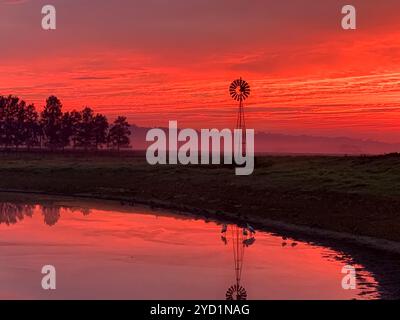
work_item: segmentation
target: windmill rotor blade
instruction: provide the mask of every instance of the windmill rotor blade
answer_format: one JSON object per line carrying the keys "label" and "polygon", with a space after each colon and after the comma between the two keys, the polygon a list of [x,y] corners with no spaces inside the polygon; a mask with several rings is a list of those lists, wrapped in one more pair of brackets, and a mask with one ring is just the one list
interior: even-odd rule
{"label": "windmill rotor blade", "polygon": [[232,98],[237,101],[243,101],[247,98],[249,97],[251,91],[250,90],[250,86],[246,81],[241,78],[234,80],[231,84],[229,88],[229,92]]}

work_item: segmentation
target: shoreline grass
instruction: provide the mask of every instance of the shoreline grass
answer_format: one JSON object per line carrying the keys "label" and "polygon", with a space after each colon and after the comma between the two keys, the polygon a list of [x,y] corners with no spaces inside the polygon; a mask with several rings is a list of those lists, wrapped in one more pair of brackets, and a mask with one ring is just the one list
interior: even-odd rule
{"label": "shoreline grass", "polygon": [[190,207],[203,209],[213,213],[217,216],[224,212],[234,213],[239,217],[249,217],[253,220],[269,219],[304,226],[396,241],[400,241],[400,155],[353,157],[293,156],[270,156],[258,157],[254,175],[246,177],[234,176],[234,168],[227,166],[149,166],[143,155],[134,153],[114,154],[57,153],[25,152],[21,153],[0,153],[0,189],[55,193],[67,196],[83,195],[97,197],[109,197],[133,201],[170,203],[178,207]]}

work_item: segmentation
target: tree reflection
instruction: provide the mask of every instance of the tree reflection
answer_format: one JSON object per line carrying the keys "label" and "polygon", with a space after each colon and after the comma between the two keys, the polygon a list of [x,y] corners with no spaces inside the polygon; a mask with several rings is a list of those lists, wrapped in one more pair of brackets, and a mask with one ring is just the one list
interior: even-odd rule
{"label": "tree reflection", "polygon": [[11,225],[23,220],[25,216],[32,217],[33,215],[33,210],[35,206],[31,205],[25,205],[10,203],[0,203],[0,224],[2,224]]}
{"label": "tree reflection", "polygon": [[61,215],[60,210],[61,209],[60,207],[50,206],[42,206],[41,210],[44,217],[44,221],[46,225],[50,226],[54,226],[58,221],[59,220]]}
{"label": "tree reflection", "polygon": [[[4,224],[8,226],[13,225],[21,221],[26,217],[33,217],[34,211],[37,206],[35,205],[20,204],[5,202],[0,202],[0,225]],[[72,213],[79,212],[84,216],[91,214],[91,210],[87,208],[73,208],[46,204],[38,207],[40,211],[44,218],[44,223],[48,226],[52,226],[56,225],[61,217],[61,210]]]}
{"label": "tree reflection", "polygon": [[64,207],[64,209],[68,210],[74,213],[77,212],[81,213],[83,216],[87,216],[91,214],[91,210],[88,208],[84,208],[68,207]]}

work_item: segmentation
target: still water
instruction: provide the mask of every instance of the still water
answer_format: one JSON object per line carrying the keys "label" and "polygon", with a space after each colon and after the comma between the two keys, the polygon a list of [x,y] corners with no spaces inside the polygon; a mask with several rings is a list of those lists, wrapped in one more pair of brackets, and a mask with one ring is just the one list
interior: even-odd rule
{"label": "still water", "polygon": [[[228,224],[226,232],[222,233],[224,224],[171,213],[104,202],[77,202],[73,200],[47,200],[40,199],[0,201],[0,299],[224,299],[239,296],[249,299],[372,299],[381,297],[381,286],[373,271],[356,261],[346,252],[257,230],[255,234],[233,224]],[[342,290],[342,268],[350,262],[357,268],[357,290]],[[41,288],[41,270],[44,265],[53,265],[56,269],[56,291],[46,291]]]}

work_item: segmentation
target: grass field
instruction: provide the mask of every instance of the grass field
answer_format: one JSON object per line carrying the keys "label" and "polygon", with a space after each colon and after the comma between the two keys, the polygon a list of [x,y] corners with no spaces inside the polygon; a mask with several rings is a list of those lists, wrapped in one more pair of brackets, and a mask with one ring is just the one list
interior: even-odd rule
{"label": "grass field", "polygon": [[69,153],[62,154],[40,153],[0,153],[0,188],[4,190],[11,189],[73,195],[83,194],[87,196],[121,199],[131,201],[143,201],[148,203],[159,201],[183,208],[190,207],[213,211],[217,215],[228,211],[240,217],[260,217],[325,229],[400,241],[400,155],[393,155],[374,157],[315,157],[311,156],[285,157],[257,157],[255,172],[252,176],[235,176],[233,167],[213,166],[149,166],[143,157],[128,154],[116,155],[89,155]]}

